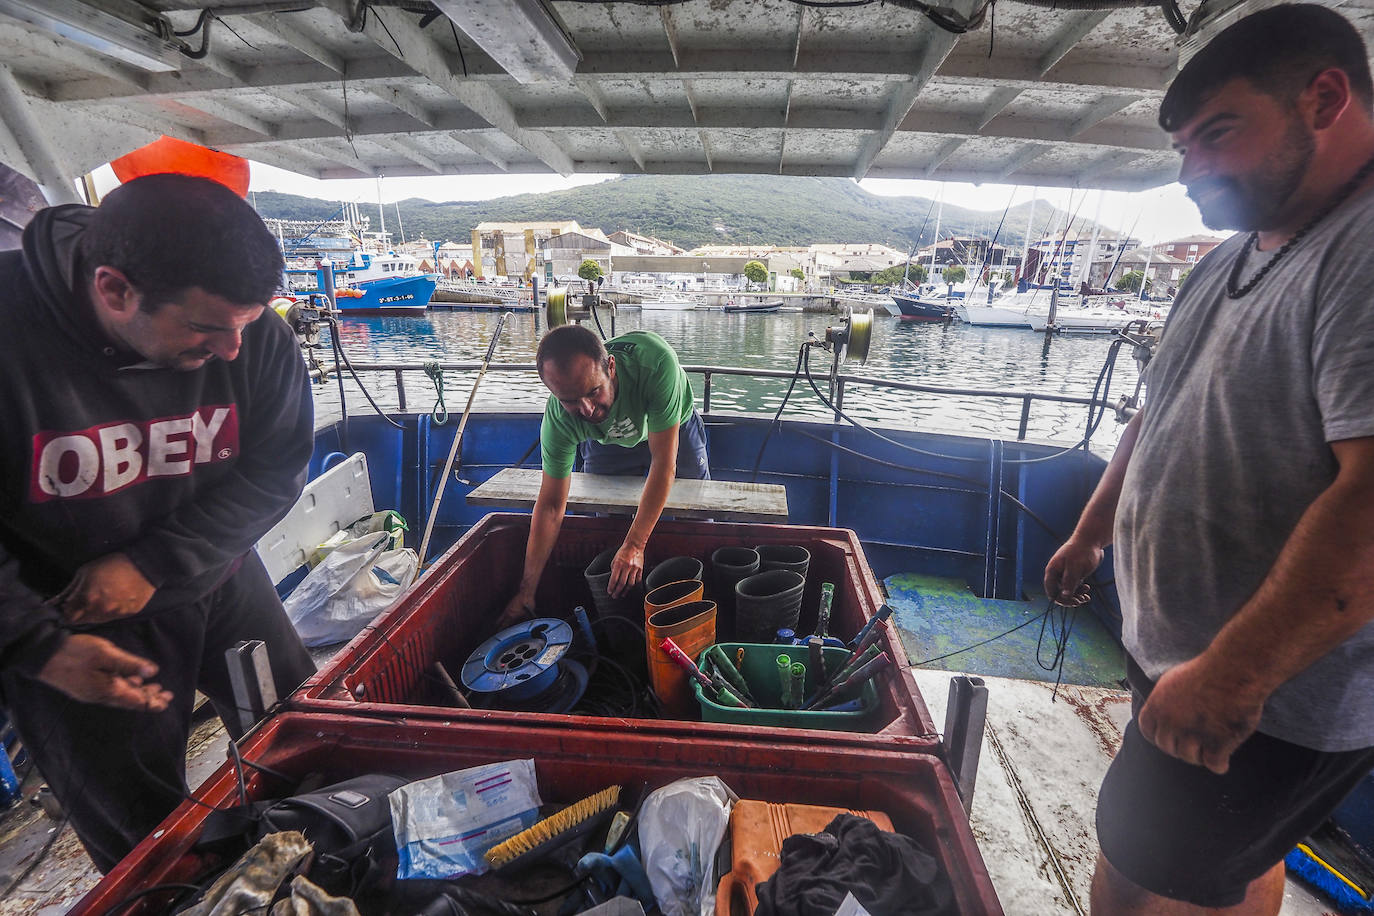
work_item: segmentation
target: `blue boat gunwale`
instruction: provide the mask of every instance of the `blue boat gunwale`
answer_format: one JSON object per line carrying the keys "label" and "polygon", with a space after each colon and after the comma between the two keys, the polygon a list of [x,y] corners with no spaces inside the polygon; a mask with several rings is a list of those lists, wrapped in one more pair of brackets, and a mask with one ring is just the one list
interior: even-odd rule
{"label": "blue boat gunwale", "polygon": [[[849,528],[857,531],[879,577],[914,569],[963,578],[979,596],[1017,598],[1035,591],[1043,565],[1071,529],[1107,463],[1101,455],[1072,445],[927,430],[873,427],[897,444],[884,443],[851,426],[816,418],[786,419],[770,434],[771,416],[710,410],[712,375],[791,379],[790,371],[690,364],[685,370],[704,377],[700,405],[711,439],[713,477],[747,481],[764,435],[771,436],[757,480],[787,485],[793,523]],[[429,415],[407,411],[404,376],[423,367],[402,363],[354,363],[359,373],[392,373],[399,390],[401,431],[373,415],[349,414],[349,448],[367,453],[378,505],[394,506],[410,519],[421,521],[433,498],[432,478],[451,446],[456,419],[441,427]],[[461,500],[471,489],[533,451],[538,434],[540,410],[474,410],[461,448],[461,459],[436,520],[436,555],[487,513]],[[842,407],[846,384],[952,395],[1008,398],[1022,401],[1021,436],[1035,400],[1110,407],[1089,397],[1031,392],[949,388],[842,373],[837,376],[837,405]],[[310,470],[313,477],[343,445],[343,421],[322,424]],[[494,364],[488,372],[534,372],[533,364]],[[1114,590],[1108,586],[1109,626],[1120,632]],[[441,363],[444,371],[478,371],[481,363]],[[1110,580],[1110,560],[1100,575]],[[937,455],[914,454],[914,447]]]}

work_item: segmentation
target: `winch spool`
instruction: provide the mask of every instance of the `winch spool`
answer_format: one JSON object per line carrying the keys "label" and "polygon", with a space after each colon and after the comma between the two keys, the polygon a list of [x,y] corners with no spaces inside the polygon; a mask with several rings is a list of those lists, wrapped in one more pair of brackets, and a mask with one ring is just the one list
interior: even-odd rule
{"label": "winch spool", "polygon": [[462,668],[461,681],[473,694],[474,705],[541,712],[565,712],[572,708],[585,692],[588,678],[585,668],[567,655],[574,641],[571,624],[556,618],[539,618],[512,626],[492,636],[471,654]]}
{"label": "winch spool", "polygon": [[616,316],[616,307],[613,301],[600,295],[597,291],[598,285],[589,281],[586,292],[580,293],[570,287],[553,287],[548,290],[545,307],[545,316],[549,329],[570,323],[579,323],[590,320],[597,321],[596,308],[608,310],[612,324],[612,336],[614,336],[614,324]]}

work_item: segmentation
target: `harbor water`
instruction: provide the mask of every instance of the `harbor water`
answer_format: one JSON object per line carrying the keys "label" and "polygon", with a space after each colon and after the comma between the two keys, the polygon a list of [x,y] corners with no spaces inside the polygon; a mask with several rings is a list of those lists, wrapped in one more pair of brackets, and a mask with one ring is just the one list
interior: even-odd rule
{"label": "harbor water", "polygon": [[[879,314],[875,319],[871,351],[866,365],[846,364],[845,373],[922,385],[1089,397],[1110,349],[1110,335],[1046,336],[1028,330],[979,328],[963,324],[915,324]],[[643,328],[659,333],[676,349],[683,364],[758,368],[792,372],[808,330],[823,337],[826,326],[837,324],[841,316],[814,313],[728,314],[717,311],[625,311],[617,314],[616,333]],[[498,320],[493,312],[445,311],[418,317],[342,318],[340,336],[346,355],[355,363],[479,363]],[[846,387],[844,410],[857,420],[889,427],[1017,438],[1023,400],[901,391],[852,384]],[[788,379],[758,379],[715,375],[711,387],[711,410],[772,415],[787,391]],[[541,410],[548,394],[533,373],[495,372],[486,375],[475,403],[476,409]],[[1068,444],[1081,440],[1087,419],[1085,406],[1036,400],[1030,412],[1026,438]],[[495,351],[493,364],[531,364],[546,322],[532,311],[512,314]],[[802,378],[790,395],[784,417],[827,418],[831,415]],[[434,384],[420,371],[405,374],[407,409],[427,411],[436,403]],[[456,417],[465,404],[476,372],[445,371],[445,404]],[[398,395],[394,372],[361,373],[369,392],[384,409],[397,409]],[[1138,373],[1129,347],[1122,347],[1116,363],[1109,399],[1134,391]],[[333,379],[316,389],[317,414],[321,422],[338,416],[338,391]],[[1108,454],[1124,429],[1109,412],[1092,439],[1094,449]],[[812,375],[823,392],[830,367],[830,354],[813,350],[810,360]],[[345,389],[351,413],[368,409],[351,380]],[[700,406],[704,379],[691,375]],[[330,364],[328,335],[320,359]]]}

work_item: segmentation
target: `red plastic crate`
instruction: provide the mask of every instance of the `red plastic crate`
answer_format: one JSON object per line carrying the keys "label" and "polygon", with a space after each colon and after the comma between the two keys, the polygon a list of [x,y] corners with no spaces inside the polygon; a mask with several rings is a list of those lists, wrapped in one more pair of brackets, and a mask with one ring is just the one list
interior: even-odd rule
{"label": "red plastic crate", "polygon": [[[598,729],[622,733],[669,734],[767,742],[778,732],[754,726],[669,719],[650,719],[459,709],[444,705],[432,678],[423,672],[440,658],[455,675],[468,655],[495,631],[495,621],[519,583],[530,516],[495,512],[468,531],[396,604],[289,698],[288,708],[305,711],[466,722],[501,722],[513,725]],[[812,633],[822,582],[835,583],[831,631],[848,639],[877,612],[883,598],[854,531],[820,527],[665,520],[657,526],[648,546],[646,567],[673,556],[694,556],[706,563],[718,546],[801,543],[812,552],[798,633]],[[875,734],[788,728],[787,740],[941,752],[938,733],[913,677],[904,649],[894,629],[886,628],[880,640],[896,664],[879,687],[878,729]],[[541,614],[569,617],[575,604],[592,605],[582,572],[598,552],[621,542],[630,522],[625,519],[568,516],[535,597]]]}
{"label": "red plastic crate", "polygon": [[[243,758],[296,778],[318,772],[331,782],[371,772],[386,772],[418,779],[476,765],[518,758],[534,758],[542,796],[549,802],[571,802],[614,783],[657,787],[686,776],[718,775],[742,798],[880,810],[889,814],[896,829],[915,839],[938,858],[952,885],[958,914],[998,914],[1003,913],[944,763],[930,755],[784,742],[742,744],[733,740],[701,737],[689,742],[660,734],[625,734],[615,737],[583,729],[556,730],[477,724],[459,726],[320,714],[285,713],[272,719],[244,743]],[[156,900],[121,906],[130,896],[153,885],[193,880],[216,863],[191,850],[208,814],[205,806],[186,801],[71,911],[74,916],[154,913]],[[238,801],[233,765],[226,763],[194,793],[207,806],[229,807]],[[268,798],[283,790],[276,779],[249,769],[247,787],[251,799]]]}

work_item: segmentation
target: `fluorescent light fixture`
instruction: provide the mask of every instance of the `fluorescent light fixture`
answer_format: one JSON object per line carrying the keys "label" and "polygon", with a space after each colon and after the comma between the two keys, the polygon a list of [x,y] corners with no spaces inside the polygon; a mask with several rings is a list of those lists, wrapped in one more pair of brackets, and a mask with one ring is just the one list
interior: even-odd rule
{"label": "fluorescent light fixture", "polygon": [[525,84],[549,81],[571,81],[580,55],[551,14],[539,0],[433,0],[435,6],[500,66],[520,83]]}
{"label": "fluorescent light fixture", "polygon": [[156,15],[132,3],[125,7],[132,14],[128,19],[77,0],[0,0],[0,13],[29,24],[107,56],[147,71],[166,72],[177,70],[181,63],[181,55],[176,45],[158,35],[150,26]]}

